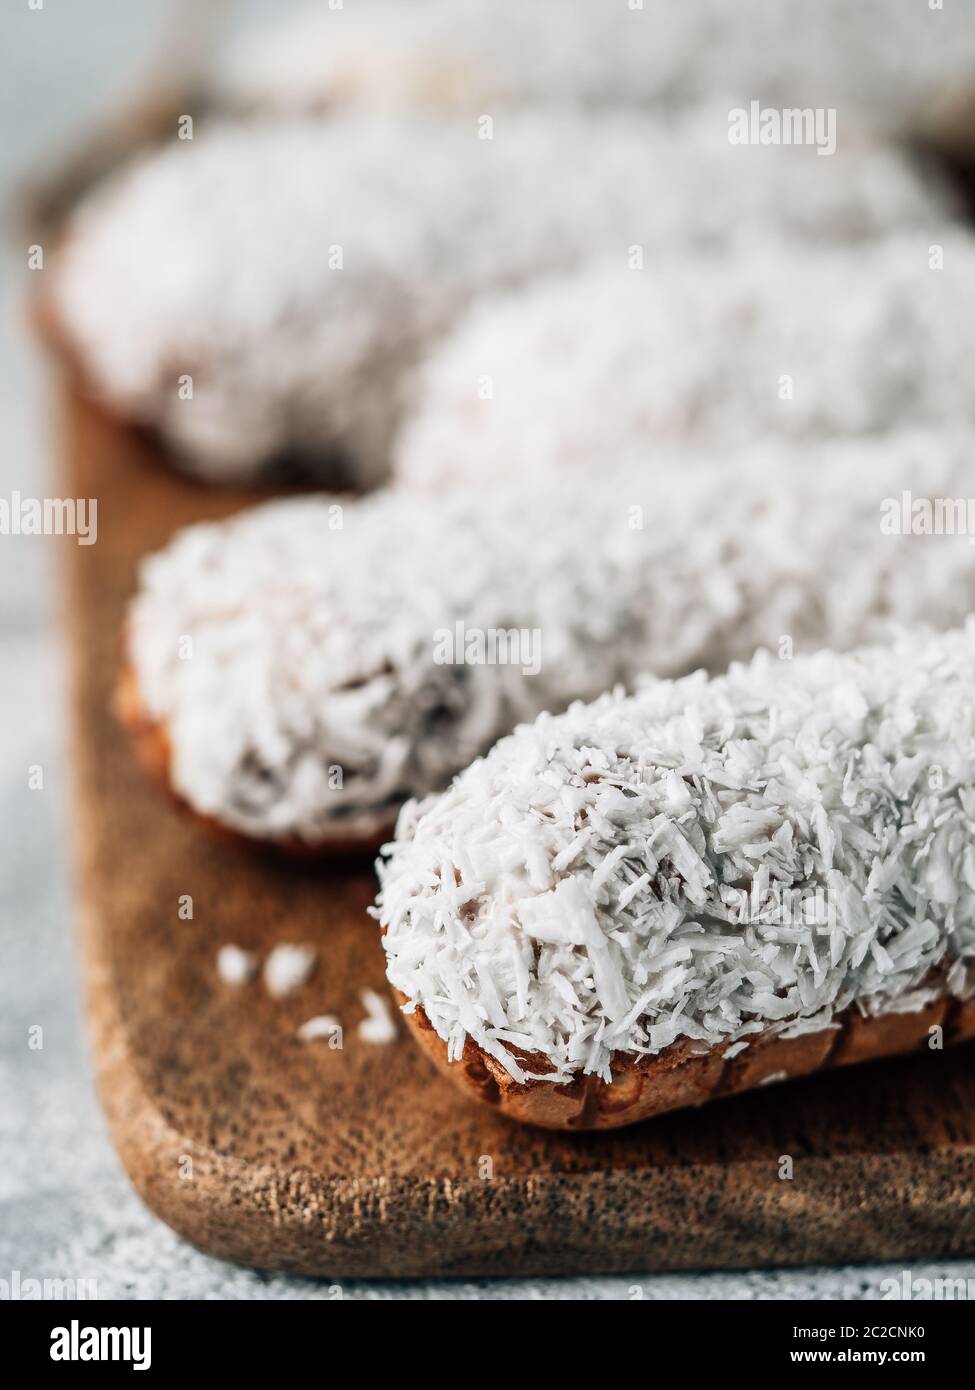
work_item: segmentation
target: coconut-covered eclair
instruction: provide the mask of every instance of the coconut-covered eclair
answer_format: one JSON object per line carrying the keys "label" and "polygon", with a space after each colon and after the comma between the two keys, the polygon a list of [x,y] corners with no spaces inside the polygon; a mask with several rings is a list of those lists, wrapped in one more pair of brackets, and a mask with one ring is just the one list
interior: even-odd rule
{"label": "coconut-covered eclair", "polygon": [[394,473],[409,486],[428,487],[522,476],[533,469],[590,470],[611,459],[652,458],[655,445],[734,446],[764,435],[815,439],[975,420],[975,404],[957,385],[958,362],[975,358],[975,243],[951,230],[933,247],[915,233],[829,249],[750,236],[731,253],[678,256],[631,272],[617,262],[592,264],[513,293],[490,294],[477,302],[423,362],[412,391],[413,405],[394,447]]}
{"label": "coconut-covered eclair", "polygon": [[250,837],[314,850],[376,845],[388,834],[404,799],[439,786],[520,720],[635,673],[633,653],[647,651],[640,539],[626,528],[626,495],[608,487],[592,498],[512,489],[485,508],[473,499],[448,498],[434,508],[424,499],[388,491],[346,506],[329,497],[266,504],[220,524],[192,526],[143,564],[140,589],[128,617],[121,708],[145,756],[177,795],[203,818]]}
{"label": "coconut-covered eclair", "polygon": [[555,1127],[605,1128],[823,1068],[975,1034],[975,839],[975,627],[938,636],[906,632],[886,646],[780,660],[766,652],[720,677],[649,683],[636,695],[612,694],[522,727],[456,778],[447,792],[405,808],[383,864],[378,908],[391,982],[420,1041],[461,1086],[519,1120]]}
{"label": "coconut-covered eclair", "polygon": [[435,790],[517,723],[646,673],[675,676],[702,665],[715,670],[765,644],[850,646],[884,630],[890,618],[950,626],[969,613],[975,591],[975,550],[963,525],[957,534],[916,534],[903,489],[920,501],[966,497],[975,446],[970,435],[890,439],[789,453],[776,446],[658,469],[650,483],[641,467],[565,481],[558,489],[532,479],[482,495],[456,490],[435,500],[397,489],[342,506],[330,498],[310,498],[262,506],[225,522],[191,527],[145,563],[127,624],[122,710],[148,762],[198,815],[251,838],[316,850],[374,842],[388,833],[402,801]]}
{"label": "coconut-covered eclair", "polygon": [[475,295],[605,254],[625,265],[632,254],[727,240],[730,227],[769,227],[836,241],[869,235],[891,225],[923,228],[925,237],[945,218],[940,196],[924,187],[895,152],[850,141],[829,161],[799,147],[743,150],[728,145],[723,111],[713,110],[680,122],[658,123],[631,112],[589,117],[552,112],[441,124],[420,118],[274,121],[212,127],[145,157],[92,195],[69,224],[52,273],[46,319],[93,392],[116,413],[160,434],[186,469],[213,481],[251,478],[283,459],[332,482],[374,482],[387,471],[390,438],[406,406],[405,372]]}
{"label": "coconut-covered eclair", "polygon": [[962,5],[938,8],[913,0],[821,0],[814,5],[782,4],[774,0],[741,0],[731,9],[724,0],[699,0],[680,6],[561,0],[555,13],[550,0],[364,0],[343,6],[317,0],[288,17],[248,29],[218,56],[210,82],[217,100],[237,110],[379,109],[488,110],[519,103],[567,102],[667,107],[704,101],[724,90],[743,107],[753,99],[787,108],[837,106],[840,121],[857,112],[886,127],[907,124],[950,81],[970,78],[975,62],[975,34]]}

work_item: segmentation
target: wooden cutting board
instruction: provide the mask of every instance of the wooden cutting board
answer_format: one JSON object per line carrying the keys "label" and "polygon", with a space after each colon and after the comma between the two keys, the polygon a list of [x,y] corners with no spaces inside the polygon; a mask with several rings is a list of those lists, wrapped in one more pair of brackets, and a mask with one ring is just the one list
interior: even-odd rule
{"label": "wooden cutting board", "polygon": [[[388,1047],[359,1039],[362,988],[385,988],[378,931],[366,912],[375,888],[369,862],[325,868],[283,860],[209,837],[146,783],[111,712],[121,621],[139,558],[186,522],[226,514],[250,498],[207,490],[168,472],[145,444],[64,389],[60,398],[64,495],[98,498],[98,544],[60,543],[69,557],[77,837],[90,1024],[100,1090],[116,1146],[136,1188],[154,1212],[202,1250],[249,1265],[331,1277],[540,1274],[753,1266],[975,1254],[975,1052],[973,1045],[775,1087],[614,1134],[566,1136],[513,1126],[452,1091],[404,1033]],[[319,965],[312,979],[287,1001],[272,1001],[259,981],[235,990],[218,982],[217,948],[228,941],[261,953],[284,941],[313,944]],[[344,1049],[298,1041],[295,1030],[311,1015],[338,1014],[344,1028]],[[179,916],[183,895],[192,896],[193,920]]]}

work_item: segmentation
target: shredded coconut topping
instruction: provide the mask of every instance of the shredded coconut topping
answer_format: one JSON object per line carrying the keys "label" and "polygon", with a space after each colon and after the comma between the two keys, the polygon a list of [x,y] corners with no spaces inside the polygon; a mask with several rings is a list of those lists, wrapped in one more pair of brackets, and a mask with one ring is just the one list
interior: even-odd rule
{"label": "shredded coconut topping", "polygon": [[[560,1082],[591,1072],[608,1081],[614,1055],[654,1055],[680,1038],[705,1046],[821,1030],[854,1002],[867,1014],[920,1008],[941,992],[959,987],[975,955],[975,625],[937,637],[906,631],[888,646],[779,661],[767,652],[711,681],[701,673],[673,682],[650,681],[634,696],[613,693],[522,727],[456,778],[447,793],[404,808],[382,872],[379,904],[390,982],[423,1010],[455,1059],[469,1036],[519,1081],[540,1077]],[[786,892],[825,911],[775,910]]]}
{"label": "shredded coconut topping", "polygon": [[220,126],[146,156],[83,203],[67,232],[54,279],[54,307],[94,389],[116,410],[160,432],[187,469],[215,481],[251,477],[285,458],[323,477],[369,484],[388,471],[390,439],[404,409],[404,374],[476,294],[570,267],[601,253],[624,263],[635,245],[652,257],[665,248],[727,243],[731,228],[767,228],[841,242],[897,226],[931,229],[945,218],[942,203],[895,152],[847,139],[829,160],[799,146],[742,150],[728,144],[726,110],[713,108],[680,121],[658,122],[627,111],[593,116],[564,111],[499,116],[491,139],[479,139],[475,120],[447,125],[420,118],[272,121]]}
{"label": "shredded coconut topping", "polygon": [[415,403],[394,448],[394,473],[408,485],[428,487],[521,476],[533,469],[592,471],[594,461],[645,458],[656,443],[729,446],[767,435],[821,438],[975,419],[972,401],[957,389],[957,362],[975,359],[975,247],[969,237],[953,232],[940,241],[943,268],[931,269],[928,238],[902,234],[874,244],[819,250],[749,236],[732,255],[694,255],[649,265],[641,273],[601,263],[522,291],[482,298],[425,361],[411,394]]}
{"label": "shredded coconut topping", "polygon": [[601,5],[590,0],[560,0],[556,17],[550,0],[365,0],[341,7],[319,0],[285,19],[247,31],[218,57],[211,83],[219,100],[235,108],[293,111],[324,108],[482,110],[517,102],[567,101],[669,106],[708,100],[717,90],[787,106],[834,105],[890,125],[906,120],[948,81],[968,78],[975,63],[975,33],[963,5],[934,10],[923,0],[820,0],[814,5],[789,5],[770,0],[699,0],[683,5]]}
{"label": "shredded coconut topping", "polygon": [[226,523],[191,526],[144,564],[128,623],[128,646],[145,710],[169,735],[172,785],[197,810],[254,837],[317,841],[383,833],[402,801],[437,789],[516,724],[651,672],[663,676],[721,667],[765,644],[846,648],[883,633],[889,619],[948,626],[964,620],[975,592],[975,550],[967,534],[891,534],[881,504],[892,499],[897,521],[905,487],[918,498],[965,498],[971,486],[974,436],[906,436],[789,450],[772,444],[746,453],[674,460],[589,478],[566,478],[556,490],[535,479],[480,496],[459,489],[434,499],[397,489],[345,505],[335,530],[336,504],[326,497],[279,502],[244,512]]}

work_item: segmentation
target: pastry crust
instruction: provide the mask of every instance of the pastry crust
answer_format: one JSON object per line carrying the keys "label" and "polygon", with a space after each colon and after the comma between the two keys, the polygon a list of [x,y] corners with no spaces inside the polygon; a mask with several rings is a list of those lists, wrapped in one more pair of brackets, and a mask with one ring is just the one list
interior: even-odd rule
{"label": "pastry crust", "polygon": [[[847,1010],[835,1027],[791,1039],[754,1037],[747,1049],[726,1060],[724,1046],[697,1053],[688,1042],[678,1042],[652,1058],[621,1055],[612,1065],[612,1084],[593,1075],[565,1084],[537,1081],[519,1084],[468,1036],[460,1061],[448,1061],[447,1046],[431,1025],[421,1005],[404,1015],[412,1033],[439,1070],[466,1094],[492,1106],[506,1117],[539,1127],[562,1130],[602,1130],[627,1126],[657,1115],[699,1105],[715,1099],[736,1095],[774,1081],[795,1079],[824,1069],[916,1051],[927,1045],[931,1026],[944,1025],[946,1045],[975,1035],[975,1004],[944,998],[917,1012],[865,1018],[855,1009]],[[546,1059],[519,1054],[519,1059],[536,1071],[547,1070]],[[401,1007],[409,1002],[399,990],[393,991]]]}
{"label": "pastry crust", "polygon": [[378,829],[358,836],[350,835],[344,828],[331,835],[312,841],[293,836],[272,840],[257,840],[190,806],[174,787],[170,775],[172,756],[171,745],[165,725],[153,719],[145,710],[133,664],[127,660],[123,664],[115,694],[115,709],[120,721],[128,733],[140,764],[150,777],[175,803],[188,812],[196,822],[217,837],[250,847],[265,845],[294,857],[312,859],[372,855],[391,837],[395,821],[395,814]]}
{"label": "pastry crust", "polygon": [[[46,292],[33,293],[26,301],[25,314],[27,327],[64,377],[71,388],[87,398],[97,402],[120,428],[128,430],[140,428],[120,412],[103,402],[86,372],[82,354],[67,330],[58,312],[56,296],[49,287]],[[59,254],[61,241],[55,247],[55,257]]]}

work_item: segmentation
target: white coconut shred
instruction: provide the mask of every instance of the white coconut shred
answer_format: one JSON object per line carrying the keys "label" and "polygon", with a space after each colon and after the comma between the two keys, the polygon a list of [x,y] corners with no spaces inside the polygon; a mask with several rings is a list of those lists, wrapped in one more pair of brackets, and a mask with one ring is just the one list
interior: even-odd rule
{"label": "white coconut shred", "polygon": [[369,988],[360,991],[360,1000],[367,1016],[358,1024],[358,1035],[360,1039],[373,1045],[382,1046],[389,1045],[397,1039],[397,1026],[394,1012],[387,997]]}
{"label": "white coconut shred", "polygon": [[[700,673],[676,682],[650,682],[637,695],[610,694],[521,728],[460,775],[445,794],[405,807],[381,874],[379,905],[390,982],[424,1012],[455,1058],[469,1036],[519,1081],[538,1076],[561,1083],[588,1072],[609,1080],[613,1054],[654,1055],[682,1037],[707,1046],[820,1030],[854,1002],[867,1013],[920,1008],[944,988],[960,990],[975,953],[975,626],[939,636],[905,632],[888,646],[781,661],[765,652],[712,681]],[[757,886],[760,904],[790,892],[790,912],[742,908]],[[554,1070],[533,1071],[518,1054],[542,1054]],[[806,914],[795,906],[812,898],[827,910]],[[930,983],[937,969],[947,971],[947,985]]]}
{"label": "white coconut shred", "polygon": [[822,249],[750,235],[732,253],[686,255],[633,273],[617,263],[597,263],[513,293],[479,299],[423,361],[410,395],[414,403],[394,446],[393,473],[405,484],[427,488],[521,476],[534,469],[592,471],[595,461],[646,458],[656,445],[734,446],[766,434],[802,438],[856,435],[901,427],[975,422],[973,402],[957,389],[957,362],[975,359],[975,247],[969,237],[951,232],[932,257],[927,238],[903,233],[873,243]]}
{"label": "white coconut shred", "polygon": [[532,480],[485,494],[452,492],[435,499],[396,490],[342,506],[339,530],[333,498],[305,498],[251,509],[224,523],[192,526],[144,563],[127,630],[128,652],[146,714],[163,725],[171,748],[171,784],[197,811],[256,838],[320,840],[384,834],[404,799],[434,791],[516,724],[646,673],[677,676],[702,665],[714,671],[768,643],[791,651],[826,644],[845,649],[883,633],[891,618],[946,627],[964,620],[975,596],[975,551],[968,534],[892,534],[886,501],[900,526],[904,488],[918,499],[965,498],[971,486],[974,437],[939,433],[788,450],[777,444],[730,454],[565,480],[557,490]]}
{"label": "white coconut shred", "polygon": [[322,477],[367,484],[386,474],[391,437],[406,405],[403,374],[476,294],[565,268],[600,252],[624,264],[636,245],[650,258],[666,247],[725,243],[731,227],[768,228],[840,242],[899,226],[923,228],[928,238],[947,216],[941,195],[924,187],[898,152],[848,138],[834,158],[822,161],[798,146],[741,151],[728,145],[725,110],[713,108],[680,121],[661,122],[625,112],[588,116],[566,111],[506,115],[483,140],[474,121],[443,124],[421,118],[266,121],[212,127],[195,138],[147,155],[85,200],[67,229],[53,277],[53,310],[94,391],[116,410],[159,432],[186,469],[214,481],[248,478],[285,461]]}
{"label": "white coconut shred", "polygon": [[263,970],[263,980],[268,993],[275,998],[283,998],[297,990],[307,982],[315,968],[317,956],[313,947],[301,944],[281,943],[273,948],[265,960]]}
{"label": "white coconut shred", "polygon": [[223,944],[217,954],[217,973],[222,983],[233,986],[239,986],[249,982],[255,976],[258,966],[257,954],[232,944]]}
{"label": "white coconut shred", "polygon": [[341,1023],[337,1016],[329,1014],[314,1015],[304,1022],[297,1030],[298,1039],[305,1042],[327,1041],[331,1043],[333,1039],[339,1039],[341,1034]]}

